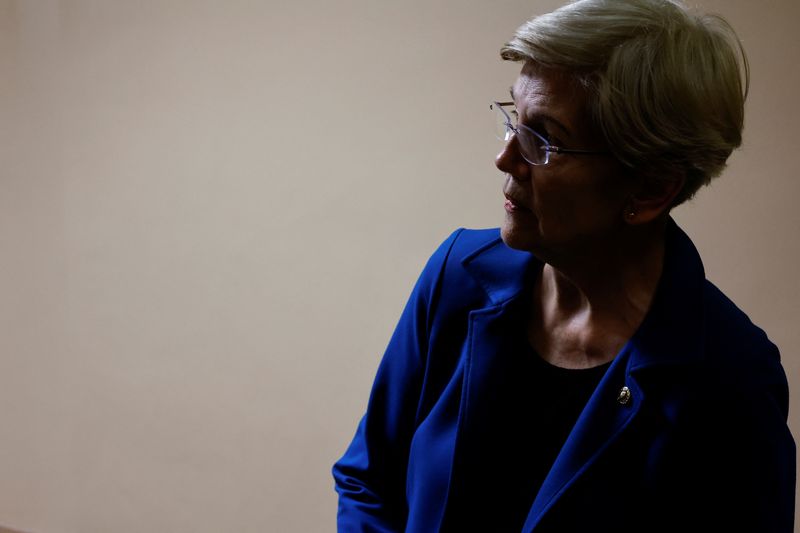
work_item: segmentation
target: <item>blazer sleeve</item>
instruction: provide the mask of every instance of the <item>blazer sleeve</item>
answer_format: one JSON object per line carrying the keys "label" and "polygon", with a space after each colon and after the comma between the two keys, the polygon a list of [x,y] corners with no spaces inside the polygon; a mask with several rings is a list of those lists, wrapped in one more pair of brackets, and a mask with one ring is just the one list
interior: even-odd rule
{"label": "blazer sleeve", "polygon": [[442,274],[452,247],[462,230],[458,229],[440,245],[428,261],[416,283],[381,361],[372,388],[366,412],[359,424],[355,435],[344,455],[333,467],[335,486],[339,496],[337,522],[339,532],[390,532],[403,531],[408,513],[405,490],[409,449],[415,426],[416,413],[424,377],[428,345],[428,335],[440,291]]}
{"label": "blazer sleeve", "polygon": [[728,461],[726,472],[719,478],[730,483],[729,487],[738,487],[731,498],[730,516],[734,529],[764,533],[793,533],[794,527],[796,472],[796,446],[787,424],[789,396],[788,383],[783,369],[777,362],[779,358],[777,348],[773,347],[771,357],[776,363],[766,380],[758,386],[741,392],[739,399],[740,416],[728,421],[729,427],[735,430],[728,433],[730,439],[723,455]]}
{"label": "blazer sleeve", "polygon": [[780,365],[778,350],[771,344],[768,351],[761,351],[764,360],[771,363],[752,371],[750,384],[727,389],[727,394],[717,395],[715,416],[706,417],[703,430],[697,430],[707,438],[695,444],[704,450],[704,459],[698,469],[705,470],[705,482],[696,497],[702,513],[711,501],[716,512],[706,513],[702,531],[736,531],[766,533],[793,533],[794,527],[796,452],[795,443],[787,425],[789,389],[785,373]]}

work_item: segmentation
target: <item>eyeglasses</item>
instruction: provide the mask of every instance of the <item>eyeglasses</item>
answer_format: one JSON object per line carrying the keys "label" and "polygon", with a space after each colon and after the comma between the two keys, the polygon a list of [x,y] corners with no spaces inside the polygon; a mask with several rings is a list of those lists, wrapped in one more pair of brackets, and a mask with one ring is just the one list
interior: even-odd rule
{"label": "eyeglasses", "polygon": [[502,108],[515,106],[514,102],[492,102],[489,109],[494,111],[497,138],[505,142],[509,142],[512,136],[516,136],[521,154],[526,161],[533,165],[543,166],[550,162],[550,154],[555,153],[560,154],[597,155],[606,154],[610,152],[589,150],[569,149],[551,145],[546,137],[527,126],[520,124],[515,126],[509,114]]}

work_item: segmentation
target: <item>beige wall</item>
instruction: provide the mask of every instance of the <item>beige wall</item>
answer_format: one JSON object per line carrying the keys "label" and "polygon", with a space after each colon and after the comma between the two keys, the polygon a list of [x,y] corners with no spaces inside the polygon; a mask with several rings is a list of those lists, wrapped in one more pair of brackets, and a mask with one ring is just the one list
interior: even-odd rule
{"label": "beige wall", "polygon": [[[329,469],[349,441],[365,404],[375,368],[416,275],[433,247],[456,226],[495,227],[502,218],[501,175],[496,171],[487,102],[506,93],[517,67],[499,62],[496,49],[525,18],[554,7],[558,1],[510,0],[503,2],[342,0],[244,1],[0,0],[0,455],[0,524],[34,532],[249,531],[332,531],[336,504]],[[800,181],[795,168],[800,110],[797,102],[800,4],[796,1],[707,0],[698,3],[724,12],[740,32],[752,60],[753,83],[747,118],[746,147],[734,156],[726,176],[675,215],[700,246],[709,274],[780,346],[792,386],[791,426],[800,435],[800,286],[796,273],[800,252]]]}

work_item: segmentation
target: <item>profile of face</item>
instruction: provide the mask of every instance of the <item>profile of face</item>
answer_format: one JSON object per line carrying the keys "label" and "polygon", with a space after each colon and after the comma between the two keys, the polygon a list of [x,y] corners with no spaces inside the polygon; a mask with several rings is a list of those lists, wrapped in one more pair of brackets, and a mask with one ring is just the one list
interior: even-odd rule
{"label": "profile of face", "polygon": [[[533,165],[522,156],[518,139],[514,135],[496,157],[496,167],[507,175],[504,186],[506,215],[501,230],[502,239],[511,248],[531,251],[544,260],[579,256],[614,238],[625,225],[624,213],[635,184],[618,161],[609,154],[551,153],[547,165]],[[607,151],[603,138],[593,125],[588,111],[586,90],[564,72],[541,68],[528,61],[511,91],[516,110],[510,114],[517,122],[537,132],[551,144],[562,148],[597,151]]]}

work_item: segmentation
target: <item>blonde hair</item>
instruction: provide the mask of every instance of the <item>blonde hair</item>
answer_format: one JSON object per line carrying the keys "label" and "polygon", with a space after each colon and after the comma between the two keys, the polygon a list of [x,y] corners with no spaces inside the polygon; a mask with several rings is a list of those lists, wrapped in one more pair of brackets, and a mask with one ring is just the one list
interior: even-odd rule
{"label": "blonde hair", "polygon": [[524,23],[501,51],[501,58],[514,61],[531,61],[540,66],[569,71],[588,90],[591,115],[616,157],[644,179],[671,179],[685,175],[685,185],[672,204],[678,204],[692,197],[698,189],[722,171],[731,152],[741,144],[745,101],[749,86],[749,67],[742,45],[731,26],[721,16],[694,14],[676,0],[578,0]]}

